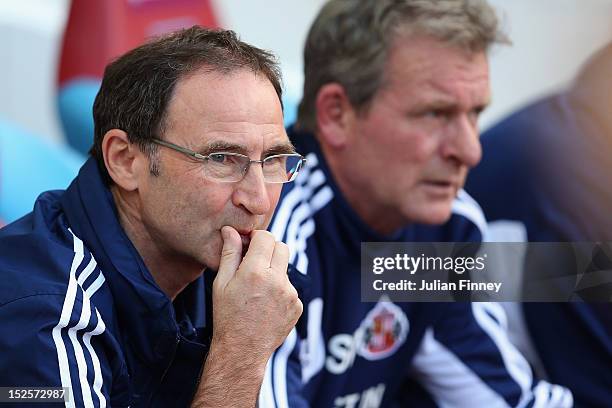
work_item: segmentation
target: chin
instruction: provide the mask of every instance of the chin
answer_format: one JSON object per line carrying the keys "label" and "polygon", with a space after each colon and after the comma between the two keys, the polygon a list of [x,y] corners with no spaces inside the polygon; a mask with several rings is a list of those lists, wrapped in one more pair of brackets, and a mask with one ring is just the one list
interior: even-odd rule
{"label": "chin", "polygon": [[217,245],[210,243],[206,251],[203,252],[199,255],[198,260],[206,269],[211,269],[215,271],[218,271],[221,259],[222,242],[219,238],[219,244]]}
{"label": "chin", "polygon": [[216,271],[218,271],[219,266],[220,262],[220,256],[206,256],[200,260],[205,270],[206,269],[210,269]]}
{"label": "chin", "polygon": [[452,207],[449,203],[449,205],[434,205],[421,209],[415,213],[412,213],[409,219],[413,222],[430,225],[440,225],[446,223],[450,218],[452,214]]}

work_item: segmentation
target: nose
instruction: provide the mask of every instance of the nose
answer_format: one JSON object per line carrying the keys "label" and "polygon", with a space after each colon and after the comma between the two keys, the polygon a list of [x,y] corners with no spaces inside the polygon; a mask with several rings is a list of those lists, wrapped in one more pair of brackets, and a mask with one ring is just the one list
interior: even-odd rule
{"label": "nose", "polygon": [[232,198],[233,204],[237,206],[242,207],[254,215],[267,215],[271,208],[271,202],[268,193],[268,186],[264,180],[262,165],[258,163],[252,163],[241,181],[237,183]]}
{"label": "nose", "polygon": [[458,115],[448,128],[441,148],[442,150],[441,154],[447,160],[455,161],[459,165],[464,165],[470,168],[476,166],[480,160],[482,155],[482,150],[480,142],[478,126],[469,119],[468,115]]}

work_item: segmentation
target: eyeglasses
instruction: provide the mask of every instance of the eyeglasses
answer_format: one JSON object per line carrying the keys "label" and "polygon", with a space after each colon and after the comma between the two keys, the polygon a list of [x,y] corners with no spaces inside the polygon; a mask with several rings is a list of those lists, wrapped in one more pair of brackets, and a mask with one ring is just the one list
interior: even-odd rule
{"label": "eyeglasses", "polygon": [[252,163],[260,163],[263,171],[264,181],[268,183],[287,183],[294,180],[306,161],[304,157],[298,154],[278,154],[266,157],[262,160],[252,160],[247,156],[239,153],[219,152],[203,155],[172,143],[158,139],[153,138],[151,142],[172,149],[190,157],[202,163],[205,176],[213,180],[221,182],[238,182],[242,180],[247,173]]}

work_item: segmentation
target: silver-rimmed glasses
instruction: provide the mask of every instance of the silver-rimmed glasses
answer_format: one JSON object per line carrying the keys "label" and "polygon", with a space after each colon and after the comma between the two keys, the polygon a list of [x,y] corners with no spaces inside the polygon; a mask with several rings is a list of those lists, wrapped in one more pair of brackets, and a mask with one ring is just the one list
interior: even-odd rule
{"label": "silver-rimmed glasses", "polygon": [[203,155],[194,151],[160,139],[153,138],[152,141],[157,144],[177,151],[194,159],[202,163],[205,176],[216,181],[223,182],[238,182],[242,180],[247,173],[252,163],[257,163],[261,164],[265,183],[287,183],[293,181],[303,166],[306,159],[297,153],[293,154],[277,154],[266,157],[261,160],[252,160],[247,156],[239,153],[225,152],[214,152],[207,155]]}

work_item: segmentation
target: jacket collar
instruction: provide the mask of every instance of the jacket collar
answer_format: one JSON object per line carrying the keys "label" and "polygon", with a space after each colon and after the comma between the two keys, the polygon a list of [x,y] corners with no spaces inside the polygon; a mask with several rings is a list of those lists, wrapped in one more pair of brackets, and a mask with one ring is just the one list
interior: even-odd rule
{"label": "jacket collar", "polygon": [[[112,194],[103,181],[94,158],[90,158],[82,167],[77,177],[71,184],[62,198],[62,205],[69,223],[75,234],[80,237],[95,257],[98,264],[104,273],[113,295],[119,323],[123,331],[127,330],[130,346],[146,361],[153,362],[168,361],[171,346],[178,338],[179,330],[172,302],[158,286],[137,251],[119,223],[117,211]],[[202,295],[198,301],[189,303],[204,304],[204,290],[187,292],[192,296]],[[203,276],[190,285],[202,287]]]}

